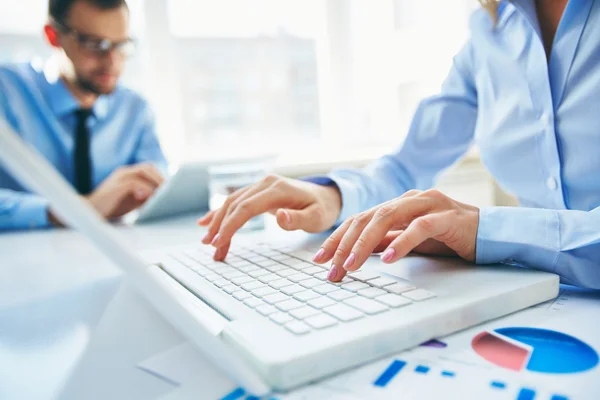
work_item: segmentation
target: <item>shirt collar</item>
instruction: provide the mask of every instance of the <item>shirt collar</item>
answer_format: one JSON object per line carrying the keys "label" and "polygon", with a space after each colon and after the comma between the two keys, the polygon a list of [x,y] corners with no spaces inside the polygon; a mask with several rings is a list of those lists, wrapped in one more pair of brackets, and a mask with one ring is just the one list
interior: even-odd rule
{"label": "shirt collar", "polygon": [[[80,106],[77,100],[69,90],[63,80],[59,76],[57,68],[48,63],[45,67],[41,78],[45,87],[44,92],[48,103],[53,113],[59,118],[61,118],[74,113]],[[99,120],[103,119],[108,115],[110,98],[110,95],[100,95],[92,108],[92,113],[95,118]]]}

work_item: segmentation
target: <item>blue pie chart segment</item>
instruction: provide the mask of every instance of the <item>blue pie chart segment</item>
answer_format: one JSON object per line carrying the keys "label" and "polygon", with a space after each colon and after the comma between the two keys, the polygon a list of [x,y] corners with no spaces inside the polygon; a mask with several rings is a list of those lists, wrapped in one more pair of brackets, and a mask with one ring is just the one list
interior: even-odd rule
{"label": "blue pie chart segment", "polygon": [[526,369],[535,372],[556,374],[571,373],[577,373],[589,370],[597,366],[599,362],[599,357],[597,352],[587,344],[580,340],[572,336],[552,330],[534,328],[518,327],[505,328],[497,329],[496,332],[511,339],[528,345],[534,348]]}

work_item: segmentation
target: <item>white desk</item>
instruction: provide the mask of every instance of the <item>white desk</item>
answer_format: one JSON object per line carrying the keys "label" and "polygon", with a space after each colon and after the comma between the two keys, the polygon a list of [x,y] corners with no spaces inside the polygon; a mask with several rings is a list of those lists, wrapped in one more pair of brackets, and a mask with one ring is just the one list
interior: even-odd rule
{"label": "white desk", "polygon": [[[138,362],[183,340],[152,308],[130,291],[119,291],[121,272],[83,236],[76,232],[63,229],[0,234],[0,399],[44,399],[56,396],[70,374],[75,373],[74,383],[62,397],[69,398],[124,398],[131,399],[155,397],[173,388],[169,385],[134,367]],[[130,245],[139,250],[196,242],[204,235],[193,217],[185,217],[150,225],[118,227]],[[261,237],[276,229],[272,219],[267,219],[267,231],[244,233],[253,237]],[[73,368],[90,342],[94,331],[93,348],[87,350],[77,369]],[[286,235],[306,237],[303,233],[295,232]],[[102,324],[97,326],[103,312]]]}
{"label": "white desk", "polygon": [[[120,272],[82,236],[75,232],[64,230],[0,234],[0,399],[45,399],[59,396],[66,399],[147,399],[156,398],[171,392],[174,388],[171,384],[137,368],[138,363],[160,352],[171,348],[184,340],[144,301],[126,285],[121,287]],[[195,218],[183,218],[152,225],[135,227],[119,226],[130,246],[140,250],[199,241],[204,232],[195,225]],[[273,222],[271,218],[266,232],[247,233],[255,238],[281,237],[281,230],[273,235]],[[300,232],[284,233],[291,240],[307,240],[307,235]],[[597,393],[600,384],[592,383],[592,389],[586,393]],[[351,382],[352,377],[341,383],[340,388]],[[317,243],[324,237],[312,237]],[[595,313],[596,308],[582,311]],[[194,399],[203,399],[200,393]]]}

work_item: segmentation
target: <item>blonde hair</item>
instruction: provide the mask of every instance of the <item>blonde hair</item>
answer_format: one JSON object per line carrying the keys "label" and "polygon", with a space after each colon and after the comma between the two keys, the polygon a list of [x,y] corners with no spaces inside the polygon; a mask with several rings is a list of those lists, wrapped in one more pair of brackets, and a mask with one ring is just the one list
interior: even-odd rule
{"label": "blonde hair", "polygon": [[480,3],[483,8],[488,12],[494,23],[494,26],[497,22],[498,20],[498,11],[499,1],[497,0],[479,0]]}

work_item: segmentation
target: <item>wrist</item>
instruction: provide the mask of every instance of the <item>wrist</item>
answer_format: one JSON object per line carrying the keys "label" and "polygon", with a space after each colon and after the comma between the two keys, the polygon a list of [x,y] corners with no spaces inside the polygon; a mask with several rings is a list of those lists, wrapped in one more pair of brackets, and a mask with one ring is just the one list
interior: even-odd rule
{"label": "wrist", "polygon": [[334,221],[337,221],[341,213],[342,207],[342,197],[341,192],[338,186],[334,183],[326,186],[320,186],[320,190],[323,192],[326,208],[328,210],[334,212]]}

